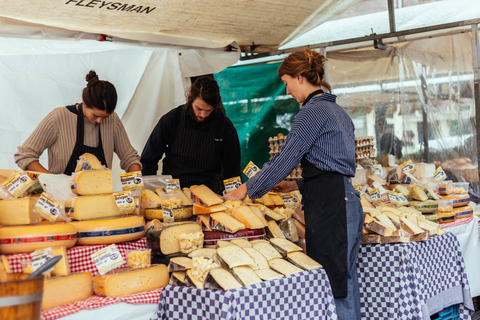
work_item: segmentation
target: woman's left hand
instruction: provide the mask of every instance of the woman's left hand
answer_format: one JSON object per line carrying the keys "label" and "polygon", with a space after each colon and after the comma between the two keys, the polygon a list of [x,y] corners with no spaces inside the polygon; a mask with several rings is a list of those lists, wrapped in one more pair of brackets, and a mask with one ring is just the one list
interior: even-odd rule
{"label": "woman's left hand", "polygon": [[235,198],[239,200],[243,200],[246,197],[247,193],[247,188],[245,183],[243,183],[243,184],[232,192],[227,195]]}

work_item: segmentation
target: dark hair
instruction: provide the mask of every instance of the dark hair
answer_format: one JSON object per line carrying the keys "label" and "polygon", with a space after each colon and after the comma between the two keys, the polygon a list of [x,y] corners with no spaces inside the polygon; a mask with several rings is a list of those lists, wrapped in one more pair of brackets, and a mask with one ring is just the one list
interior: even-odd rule
{"label": "dark hair", "polygon": [[278,70],[278,76],[288,75],[292,77],[296,77],[301,74],[307,81],[313,85],[320,86],[331,92],[331,86],[324,80],[325,68],[324,63],[327,59],[322,55],[317,52],[307,48],[293,53],[286,57]]}
{"label": "dark hair", "polygon": [[94,70],[90,70],[90,71],[85,78],[87,82],[87,86],[83,90],[82,94],[82,98],[84,103],[84,107],[90,108],[94,108],[99,110],[104,111],[110,114],[114,112],[117,102],[117,93],[114,85],[107,81],[99,80],[98,76]]}
{"label": "dark hair", "polygon": [[219,87],[216,81],[213,77],[205,76],[197,78],[191,87],[188,95],[186,104],[189,110],[192,112],[192,103],[196,98],[200,98],[204,101],[209,105],[213,107],[214,111],[220,111],[225,113],[220,93]]}

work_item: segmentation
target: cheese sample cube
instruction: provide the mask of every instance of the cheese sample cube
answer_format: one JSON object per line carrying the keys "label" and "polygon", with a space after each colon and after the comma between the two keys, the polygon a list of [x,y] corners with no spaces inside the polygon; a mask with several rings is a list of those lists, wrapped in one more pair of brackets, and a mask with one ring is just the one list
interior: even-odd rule
{"label": "cheese sample cube", "polygon": [[102,296],[113,297],[128,295],[151,290],[164,287],[169,283],[169,274],[166,266],[161,264],[144,268],[138,269],[122,268],[113,270],[102,276],[98,272],[93,281],[93,287],[95,294]]}
{"label": "cheese sample cube", "polygon": [[92,274],[89,272],[84,272],[62,277],[56,277],[45,280],[44,285],[42,304],[42,310],[50,309],[62,305],[71,303],[89,298],[93,294],[92,285]]}
{"label": "cheese sample cube", "polygon": [[33,209],[38,199],[39,198],[33,197],[29,197],[27,198],[23,198],[0,200],[0,225],[18,225],[35,224],[41,221],[42,219]]}
{"label": "cheese sample cube", "polygon": [[199,186],[191,186],[190,189],[191,193],[205,204],[208,206],[212,206],[218,204],[223,203],[223,200],[205,185],[201,185]]}
{"label": "cheese sample cube", "polygon": [[68,199],[65,204],[65,211],[67,216],[75,220],[87,220],[114,216],[118,216],[123,214],[118,207],[113,194],[107,194],[105,195],[79,196]]}
{"label": "cheese sample cube", "polygon": [[74,194],[83,195],[95,195],[113,193],[112,170],[86,170],[73,174],[71,184],[71,189]]}
{"label": "cheese sample cube", "polygon": [[74,172],[78,172],[86,170],[98,170],[103,169],[103,167],[101,163],[95,155],[89,153],[85,153],[81,156],[80,156],[78,162],[77,160],[77,165]]}
{"label": "cheese sample cube", "polygon": [[54,276],[69,276],[71,271],[67,255],[66,247],[64,246],[60,246],[58,247],[52,247],[52,256],[54,257],[60,255],[62,256],[62,259],[61,259],[56,263],[52,272],[53,277]]}
{"label": "cheese sample cube", "polygon": [[260,229],[264,228],[264,224],[263,223],[248,206],[241,206],[232,209],[230,214],[237,220],[243,223],[247,228],[252,229]]}

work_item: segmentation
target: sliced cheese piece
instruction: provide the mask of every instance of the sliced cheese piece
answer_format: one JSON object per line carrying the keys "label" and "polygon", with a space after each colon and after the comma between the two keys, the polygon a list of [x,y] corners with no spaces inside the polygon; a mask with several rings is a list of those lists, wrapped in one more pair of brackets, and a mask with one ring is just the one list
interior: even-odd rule
{"label": "sliced cheese piece", "polygon": [[394,189],[394,191],[402,194],[407,198],[409,197],[409,192],[408,188],[405,188],[407,187],[401,185],[397,185]]}
{"label": "sliced cheese piece", "polygon": [[424,232],[424,230],[419,227],[414,223],[410,220],[405,218],[400,218],[400,220],[401,228],[410,234],[413,235],[419,234]]}
{"label": "sliced cheese piece", "polygon": [[381,236],[380,239],[380,243],[384,244],[389,243],[403,243],[410,242],[410,241],[409,237],[397,236]]}
{"label": "sliced cheese piece", "polygon": [[220,205],[216,205],[209,207],[204,206],[197,204],[193,204],[193,214],[196,215],[212,213],[217,212],[221,212],[226,210],[226,208],[224,206]]}
{"label": "sliced cheese piece", "polygon": [[283,200],[281,196],[276,193],[272,192],[270,192],[268,193],[275,206],[283,206],[285,205]]}
{"label": "sliced cheese piece", "polygon": [[252,244],[253,248],[260,252],[267,260],[267,261],[278,258],[282,258],[281,254],[269,243],[263,243],[259,242],[259,243]]}
{"label": "sliced cheese piece", "polygon": [[294,252],[298,252],[303,251],[303,249],[292,242],[286,239],[280,238],[272,238],[274,239],[270,239],[270,242],[273,247],[282,254],[286,254]]}
{"label": "sliced cheese piece", "polygon": [[236,219],[244,224],[247,228],[252,229],[260,229],[264,228],[264,224],[263,223],[253,212],[248,206],[242,206],[234,208],[231,211],[231,215]]}
{"label": "sliced cheese piece", "polygon": [[168,267],[168,271],[170,272],[181,271],[185,271],[192,268],[192,258],[184,257],[174,257],[170,259]]}
{"label": "sliced cheese piece", "polygon": [[236,246],[235,244],[230,241],[221,240],[217,240],[215,247],[218,248],[230,246]]}
{"label": "sliced cheese piece", "polygon": [[265,228],[266,226],[267,228],[267,222],[264,214],[258,206],[252,205],[251,204],[250,208],[257,216],[262,222]]}
{"label": "sliced cheese piece", "polygon": [[250,241],[252,245],[252,248],[254,244],[259,243],[269,244],[269,241],[263,239],[259,239],[257,240],[252,240]]}
{"label": "sliced cheese piece", "polygon": [[213,229],[226,232],[233,233],[234,233],[242,229],[245,229],[245,224],[237,220],[224,212],[216,212],[218,213],[214,213],[210,214],[210,225]]}
{"label": "sliced cheese piece", "polygon": [[281,278],[283,277],[283,274],[279,273],[276,272],[269,268],[266,269],[256,270],[255,269],[255,273],[263,280],[268,281]]}
{"label": "sliced cheese piece", "polygon": [[389,211],[386,211],[382,214],[384,214],[390,219],[394,226],[398,229],[400,229],[400,216],[397,215]]}
{"label": "sliced cheese piece", "polygon": [[363,210],[364,214],[369,215],[372,217],[376,217],[378,215],[382,213],[380,209],[372,208],[363,207]]}
{"label": "sliced cheese piece", "polygon": [[230,290],[231,289],[241,288],[242,286],[235,278],[231,273],[226,270],[222,268],[218,268],[216,269],[212,269],[208,274],[205,280],[205,288],[210,289]]}
{"label": "sliced cheese piece", "polygon": [[199,255],[203,256],[210,257],[210,258],[215,257],[216,253],[216,249],[212,248],[200,248],[202,249],[198,249],[188,254],[188,257],[193,257],[194,255],[201,256]]}
{"label": "sliced cheese piece", "polygon": [[232,268],[232,272],[236,279],[244,286],[252,285],[258,283],[262,282],[262,281],[257,275],[253,269],[247,266],[240,266]]}
{"label": "sliced cheese piece", "polygon": [[[203,215],[197,215],[196,218],[196,222],[201,226],[203,230],[213,231],[210,225],[210,216],[209,214],[205,214]],[[205,229],[203,229],[204,227]]]}
{"label": "sliced cheese piece", "polygon": [[364,216],[364,224],[367,224],[373,221],[376,221],[376,219],[375,219],[369,215],[367,214],[365,215]]}
{"label": "sliced cheese piece", "polygon": [[380,215],[376,216],[376,219],[383,223],[384,225],[393,230],[395,230],[397,229],[390,219],[383,213]]}
{"label": "sliced cheese piece", "polygon": [[196,278],[192,275],[192,269],[188,269],[186,272],[185,279],[185,283],[189,286],[193,286],[197,288],[198,289],[203,289],[204,287],[204,281],[201,281]]}
{"label": "sliced cheese piece", "polygon": [[432,189],[428,187],[424,187],[424,191],[426,195],[427,195],[429,199],[435,200],[439,200],[440,198]]}
{"label": "sliced cheese piece", "polygon": [[151,190],[147,189],[143,189],[142,191],[141,200],[141,205],[142,209],[160,208],[161,206],[161,199],[158,194],[157,194]]}
{"label": "sliced cheese piece", "polygon": [[75,169],[75,172],[78,172],[86,170],[98,170],[103,169],[103,167],[101,163],[95,155],[88,153],[84,153],[84,154],[80,156]]}
{"label": "sliced cheese piece", "polygon": [[169,281],[169,274],[166,266],[161,264],[157,265],[153,265],[149,267],[136,269],[126,268],[115,269],[103,275],[99,273],[96,275],[93,281],[93,287],[95,294],[102,296],[113,297],[123,296],[165,287]]}
{"label": "sliced cheese piece", "polygon": [[183,192],[190,201],[192,200],[192,194],[190,190],[190,188],[183,188],[182,190]]}
{"label": "sliced cheese piece", "polygon": [[269,268],[268,262],[266,258],[257,250],[252,247],[253,248],[244,248],[244,249],[254,260],[254,264],[247,265],[250,267],[254,270],[267,269]]}
{"label": "sliced cheese piece", "polygon": [[294,251],[296,252],[291,252],[287,254],[287,259],[295,265],[303,269],[304,270],[311,270],[319,268],[322,268],[322,265],[317,262],[302,252]]}
{"label": "sliced cheese piece", "polygon": [[52,256],[54,257],[59,256],[59,255],[63,257],[56,263],[52,272],[52,276],[66,276],[70,275],[71,269],[70,271],[70,266],[67,255],[66,247],[64,246],[60,246],[58,247],[52,247]]}
{"label": "sliced cheese piece", "polygon": [[204,203],[208,206],[212,206],[218,204],[223,203],[223,200],[205,185],[200,185],[198,186],[192,186],[191,185],[190,190],[193,195],[197,197]]}
{"label": "sliced cheese piece", "polygon": [[74,303],[75,302],[89,298],[93,294],[92,283],[92,274],[89,272],[81,272],[83,273],[78,273],[60,277],[54,277],[45,279],[43,291],[42,309],[47,310],[61,305]]}
{"label": "sliced cheese piece", "polygon": [[268,261],[270,266],[273,270],[285,275],[288,275],[304,271],[302,269],[283,259],[275,258],[277,259],[272,259]]}
{"label": "sliced cheese piece", "polygon": [[21,225],[34,224],[38,223],[42,220],[41,216],[34,212],[34,207],[38,199],[33,197],[29,197],[27,198],[23,198],[0,200],[0,225],[10,225],[8,226]]}
{"label": "sliced cheese piece", "polygon": [[418,221],[418,226],[422,229],[429,232],[429,235],[437,235],[438,233],[438,227],[435,227],[428,224],[422,219]]}
{"label": "sliced cheese piece", "polygon": [[145,222],[143,217],[139,216],[127,216],[118,218],[97,220],[75,221],[71,221],[70,223],[77,231],[78,238],[77,245],[92,245],[109,244],[136,240],[140,238],[144,235],[144,230]]}
{"label": "sliced cheese piece", "polygon": [[43,249],[54,246],[65,246],[69,248],[74,246],[77,240],[77,230],[73,225],[66,223],[40,223],[35,225],[13,226],[8,226],[0,227],[0,254],[29,253],[41,249]]}
{"label": "sliced cheese piece", "polygon": [[185,283],[186,271],[175,271],[177,272],[172,272],[169,283],[169,285],[184,286],[188,285]]}
{"label": "sliced cheese piece", "polygon": [[410,198],[421,201],[425,201],[428,200],[428,196],[425,193],[422,187],[418,185],[411,185],[409,188],[409,192]]}
{"label": "sliced cheese piece", "polygon": [[230,243],[234,244],[242,248],[252,248],[251,242],[245,239],[233,239],[229,241],[231,242]]}
{"label": "sliced cheese piece", "polygon": [[252,265],[256,262],[254,260],[244,249],[234,245],[235,246],[231,246],[221,247],[217,249],[217,255],[231,268],[238,266]]}
{"label": "sliced cheese piece", "polygon": [[85,171],[81,171],[73,174],[71,182],[71,190],[74,194],[88,196],[86,195],[113,194],[112,170],[87,170]]}
{"label": "sliced cheese piece", "polygon": [[286,218],[281,214],[270,209],[264,206],[263,206],[264,210],[265,216],[271,219],[276,221],[280,221]]}
{"label": "sliced cheese piece", "polygon": [[382,222],[378,221],[373,221],[364,226],[366,227],[365,228],[375,233],[385,236],[391,236],[392,234],[395,230],[384,225]]}
{"label": "sliced cheese piece", "polygon": [[122,215],[123,214],[118,207],[113,194],[107,194],[103,195],[98,195],[84,196],[72,197],[65,202],[65,211],[67,216],[75,220],[86,220],[109,217]]}

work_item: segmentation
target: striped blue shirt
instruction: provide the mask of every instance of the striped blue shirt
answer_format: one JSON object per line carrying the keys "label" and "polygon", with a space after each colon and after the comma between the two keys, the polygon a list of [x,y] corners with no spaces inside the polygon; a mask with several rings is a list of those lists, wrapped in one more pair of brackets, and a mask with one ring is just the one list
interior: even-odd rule
{"label": "striped blue shirt", "polygon": [[[288,176],[304,157],[317,168],[324,171],[337,172],[347,176],[354,176],[356,167],[355,162],[355,139],[353,122],[346,112],[336,103],[336,96],[328,93],[323,93],[322,95],[314,97],[304,106],[300,109],[294,119],[291,130],[282,146],[281,152],[264,165],[261,171],[246,182],[249,198],[254,199],[259,198],[268,192],[276,185]],[[303,183],[302,178],[296,182],[300,188]]]}

